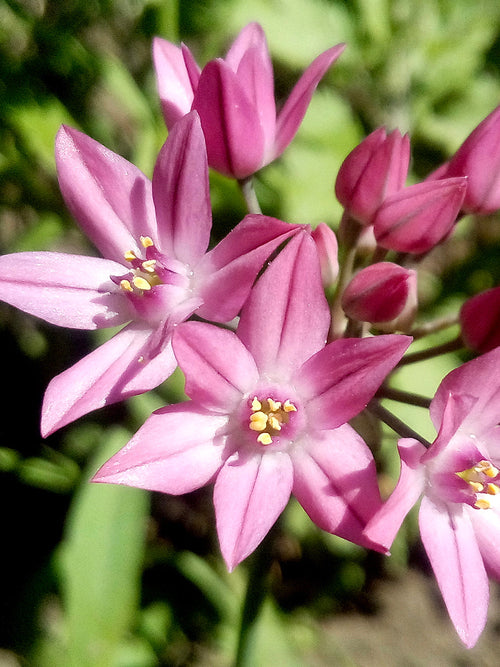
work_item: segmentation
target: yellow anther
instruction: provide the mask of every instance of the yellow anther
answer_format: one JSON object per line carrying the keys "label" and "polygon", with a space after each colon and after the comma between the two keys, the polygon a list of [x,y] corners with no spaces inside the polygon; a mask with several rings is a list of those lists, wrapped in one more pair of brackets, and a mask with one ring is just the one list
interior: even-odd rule
{"label": "yellow anther", "polygon": [[483,471],[485,475],[486,475],[491,478],[493,478],[497,476],[500,472],[500,470],[488,462],[484,462],[488,464]]}
{"label": "yellow anther", "polygon": [[131,284],[129,280],[124,279],[120,281],[120,287],[124,290],[129,292],[133,292],[133,289]]}
{"label": "yellow anther", "polygon": [[261,444],[264,445],[268,445],[272,443],[272,439],[270,435],[267,433],[262,433],[257,437],[257,441]]}
{"label": "yellow anther", "polygon": [[276,412],[280,409],[281,405],[281,402],[277,401],[275,401],[271,398],[267,398],[267,402],[269,406],[269,408],[271,412]]}
{"label": "yellow anther", "polygon": [[486,488],[486,492],[490,495],[496,495],[500,493],[500,487],[496,484],[492,483],[488,483]]}
{"label": "yellow anther", "polygon": [[297,411],[297,408],[291,403],[289,399],[287,399],[283,405],[283,408],[285,412],[288,412]]}
{"label": "yellow anther", "polygon": [[258,397],[254,397],[252,401],[251,408],[253,412],[259,411],[262,409],[262,405],[260,401],[256,398]]}
{"label": "yellow anther", "polygon": [[141,236],[140,238],[141,244],[142,244],[144,248],[146,248],[154,246],[153,240],[148,236]]}
{"label": "yellow anther", "polygon": [[250,416],[250,420],[249,429],[256,431],[263,431],[267,427],[268,417],[265,413],[259,411],[254,413]]}
{"label": "yellow anther", "polygon": [[126,252],[125,251],[124,256],[125,260],[130,262],[138,258],[136,257],[135,253],[131,250],[130,250]]}
{"label": "yellow anther", "polygon": [[150,273],[154,273],[156,268],[157,261],[154,259],[150,259],[152,260],[147,260],[143,262],[142,263],[142,268],[145,272]]}
{"label": "yellow anther", "polygon": [[277,417],[273,415],[269,415],[268,420],[268,425],[273,429],[279,431],[281,430],[281,425],[280,421]]}
{"label": "yellow anther", "polygon": [[480,498],[475,502],[474,506],[478,509],[488,509],[491,507],[491,503],[486,499]]}
{"label": "yellow anther", "polygon": [[482,483],[473,481],[470,481],[468,482],[470,486],[476,493],[480,493],[484,491],[484,486]]}
{"label": "yellow anther", "polygon": [[132,281],[133,285],[138,289],[145,291],[151,290],[151,284],[144,278],[140,276],[135,276]]}

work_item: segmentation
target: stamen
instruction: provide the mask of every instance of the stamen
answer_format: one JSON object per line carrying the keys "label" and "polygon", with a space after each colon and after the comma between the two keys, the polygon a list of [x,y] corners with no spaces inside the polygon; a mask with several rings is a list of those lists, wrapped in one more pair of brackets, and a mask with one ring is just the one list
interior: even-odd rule
{"label": "stamen", "polygon": [[140,276],[135,276],[132,281],[133,285],[138,289],[145,291],[151,290],[152,287],[150,283],[144,278]]}
{"label": "stamen", "polygon": [[254,397],[252,401],[251,408],[253,412],[259,411],[262,409],[262,405],[260,401],[256,398],[258,397]]}
{"label": "stamen", "polygon": [[150,273],[154,273],[156,268],[157,260],[153,259],[151,259],[143,262],[142,263],[142,269],[146,272]]}
{"label": "stamen", "polygon": [[129,280],[124,279],[120,281],[120,287],[124,290],[128,292],[133,292],[133,289]]}
{"label": "stamen", "polygon": [[283,407],[284,411],[287,412],[293,412],[297,411],[297,408],[291,403],[289,399],[287,399],[284,404]]}
{"label": "stamen", "polygon": [[141,236],[140,238],[141,244],[142,244],[144,248],[146,248],[154,246],[153,240],[148,236]]}
{"label": "stamen", "polygon": [[264,431],[267,425],[268,420],[268,416],[263,412],[259,411],[250,415],[250,422],[249,426],[251,430],[258,431]]}
{"label": "stamen", "polygon": [[271,412],[277,412],[281,406],[281,402],[275,401],[271,398],[268,398],[267,401]]}
{"label": "stamen", "polygon": [[279,420],[276,416],[272,415],[269,415],[268,420],[269,427],[275,430],[280,431],[281,429],[281,424]]}
{"label": "stamen", "polygon": [[251,402],[251,407],[252,413],[249,417],[249,426],[250,430],[260,432],[257,441],[261,444],[270,445],[273,441],[273,437],[283,430],[283,428],[289,421],[289,413],[298,411],[295,405],[288,399],[283,403],[268,396],[265,400],[259,400],[258,396],[254,396]]}
{"label": "stamen", "polygon": [[261,444],[264,445],[268,445],[272,443],[272,439],[270,435],[267,433],[262,433],[257,437],[257,441]]}
{"label": "stamen", "polygon": [[491,507],[491,503],[486,499],[480,498],[474,503],[474,507],[478,509],[488,509]]}
{"label": "stamen", "polygon": [[131,262],[138,258],[136,257],[135,253],[131,250],[128,250],[130,251],[125,252],[124,255],[125,260]]}
{"label": "stamen", "polygon": [[488,484],[486,488],[486,492],[490,495],[496,495],[500,493],[500,488],[497,484],[489,483]]}

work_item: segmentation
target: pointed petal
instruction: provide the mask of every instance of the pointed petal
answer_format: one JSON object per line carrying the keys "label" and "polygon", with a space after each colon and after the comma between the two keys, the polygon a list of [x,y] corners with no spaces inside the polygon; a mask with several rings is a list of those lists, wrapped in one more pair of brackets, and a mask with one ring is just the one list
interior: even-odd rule
{"label": "pointed petal", "polygon": [[458,504],[459,511],[453,511],[449,505],[442,504],[438,505],[425,495],[420,508],[419,522],[421,537],[451,619],[463,643],[469,648],[474,646],[482,631],[486,622],[489,593],[487,577],[471,523],[469,513],[462,512],[462,506]]}
{"label": "pointed petal", "polygon": [[313,94],[319,82],[329,68],[341,54],[345,48],[345,44],[340,44],[324,52],[318,56],[304,72],[294,87],[283,108],[278,116],[276,128],[276,138],[273,158],[279,156],[293,139],[304,117]]}
{"label": "pointed petal", "polygon": [[346,422],[364,409],[390,371],[394,368],[412,341],[411,337],[392,334],[360,339],[344,339],[333,341],[308,360],[304,364],[295,374],[295,382],[304,400],[308,400],[307,407],[308,417],[317,429],[332,429]]}
{"label": "pointed petal", "polygon": [[199,118],[196,112],[191,112],[176,123],[160,152],[155,166],[153,178],[153,195],[158,225],[158,234],[160,249],[166,254],[172,256],[189,265],[196,263],[205,252],[208,246],[212,220],[205,144]]}
{"label": "pointed petal", "polygon": [[186,378],[185,392],[189,397],[204,407],[219,412],[231,412],[241,400],[242,396],[258,381],[258,373],[252,356],[234,333],[207,323],[197,322],[187,322],[177,327],[173,342],[174,351],[180,367]]}
{"label": "pointed petal", "polygon": [[60,189],[70,211],[87,235],[105,257],[122,262],[124,253],[129,250],[139,252],[138,242],[141,235],[155,237],[156,224],[151,191],[151,183],[143,173],[129,162],[79,131],[62,125],[56,139],[56,160]]}
{"label": "pointed petal", "polygon": [[258,274],[271,254],[287,239],[302,228],[298,225],[293,225],[265,215],[247,215],[219,244],[204,257],[196,269],[195,279],[204,303],[197,312],[201,317],[219,322],[228,322],[238,314],[247,298]]}
{"label": "pointed petal", "polygon": [[194,91],[183,53],[183,49],[163,39],[156,37],[153,41],[153,59],[156,72],[157,86],[166,125],[170,129],[179,119],[190,111],[194,95]]}
{"label": "pointed petal", "polygon": [[0,299],[22,310],[56,325],[80,329],[92,329],[115,326],[125,323],[133,317],[133,312],[126,297],[117,285],[110,280],[110,275],[121,275],[124,271],[123,265],[99,258],[51,252],[23,252],[0,256]]}
{"label": "pointed petal", "polygon": [[264,138],[257,111],[235,74],[224,61],[218,59],[208,63],[202,71],[192,108],[198,111],[206,141],[209,165],[228,176],[240,179],[248,176],[258,170],[262,164],[264,145]]}
{"label": "pointed petal", "polygon": [[217,530],[222,554],[230,571],[258,546],[284,509],[289,499],[292,486],[293,473],[292,464],[288,455],[283,452],[266,452],[262,455],[243,452],[236,453],[226,461],[217,478],[214,490],[214,502],[216,514]]}
{"label": "pointed petal", "polygon": [[365,547],[380,550],[378,546],[364,536],[363,531],[367,522],[381,506],[374,459],[368,447],[356,432],[347,424],[336,429],[313,434],[307,442],[298,443],[292,454],[294,473],[293,493],[311,518],[320,528]]}
{"label": "pointed petal", "polygon": [[243,309],[237,333],[253,355],[260,371],[285,379],[307,359],[324,346],[329,326],[330,316],[322,285],[319,263],[315,244],[309,233],[300,231],[296,234],[265,271],[253,289]]}
{"label": "pointed petal", "polygon": [[169,331],[160,333],[133,322],[112,338],[65,371],[51,380],[45,393],[42,410],[41,430],[44,437],[89,412],[151,389],[157,386],[171,374],[177,365],[171,347]]}
{"label": "pointed petal", "polygon": [[471,520],[482,557],[487,570],[495,579],[500,580],[500,513],[498,503],[494,500],[494,504],[490,509],[477,511],[474,507],[470,509]]}
{"label": "pointed petal", "polygon": [[244,27],[233,42],[224,60],[234,72],[237,72],[240,63],[246,52],[253,48],[257,48],[264,54],[265,52],[270,62],[270,59],[265,34],[261,26],[255,22],[251,22]]}
{"label": "pointed petal", "polygon": [[430,406],[430,413],[434,423],[440,424],[445,408],[450,393],[468,395],[479,399],[464,417],[462,429],[469,429],[477,436],[488,431],[498,424],[498,416],[500,412],[500,348],[497,348],[464,364],[447,375],[441,383]]}
{"label": "pointed petal", "polygon": [[421,459],[426,450],[424,446],[416,440],[410,439],[403,439],[399,441],[398,448],[401,458],[401,470],[398,482],[394,490],[382,507],[373,517],[368,524],[364,533],[367,538],[389,550],[404,519],[423,492],[425,483],[425,466],[421,465]]}
{"label": "pointed petal", "polygon": [[[422,458],[422,462],[427,462],[442,452],[448,446],[465,419],[477,401],[474,397],[464,394],[461,395],[449,393],[447,402],[444,407],[444,411],[440,423],[433,422],[435,427],[439,429],[438,435],[435,441]],[[450,447],[455,448],[452,442]]]}
{"label": "pointed petal", "polygon": [[224,432],[227,422],[227,417],[217,416],[196,407],[189,402],[166,407],[154,412],[124,448],[107,461],[94,476],[92,481],[126,485],[175,495],[187,493],[206,485],[222,466],[225,458],[224,450],[226,438]]}
{"label": "pointed petal", "polygon": [[251,100],[258,115],[264,138],[264,154],[271,156],[274,146],[276,119],[276,107],[274,95],[274,75],[267,47],[263,48],[256,46],[248,50],[242,58],[237,71],[238,80]]}

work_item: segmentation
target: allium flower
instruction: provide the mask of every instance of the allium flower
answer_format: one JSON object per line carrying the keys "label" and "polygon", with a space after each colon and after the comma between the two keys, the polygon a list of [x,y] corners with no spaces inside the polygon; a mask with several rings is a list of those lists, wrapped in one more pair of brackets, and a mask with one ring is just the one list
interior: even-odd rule
{"label": "allium flower", "polygon": [[199,112],[206,140],[209,165],[223,174],[240,179],[247,177],[279,156],[293,139],[305,114],[313,93],[322,77],[345,48],[342,44],[329,49],[317,57],[300,78],[282,109],[277,116],[274,95],[274,75],[264,32],[258,23],[251,23],[241,30],[224,59],[219,58],[211,61],[201,71],[186,45],[179,47],[160,38],[154,39],[153,54],[160,98],[166,123],[169,131],[178,119],[194,108]]}
{"label": "allium flower", "polygon": [[342,297],[342,306],[347,316],[354,319],[374,323],[383,323],[392,322],[401,330],[407,330],[413,322],[417,306],[417,276],[415,271],[390,262],[378,262],[363,269],[357,273],[344,290]]}
{"label": "allium flower", "polygon": [[465,302],[460,311],[460,321],[462,338],[467,347],[482,353],[489,351],[496,347],[500,346],[500,287],[495,287],[476,295]]}
{"label": "allium flower", "polygon": [[292,491],[317,526],[357,543],[377,548],[362,536],[363,527],[380,505],[373,457],[364,442],[346,422],[362,410],[408,346],[410,338],[397,335],[335,341],[325,346],[330,317],[320,278],[316,248],[309,234],[298,232],[259,279],[243,309],[237,333],[206,323],[192,322],[180,325],[174,335],[174,351],[186,378],[186,392],[192,401],[166,407],[154,412],[128,444],[99,470],[93,481],[124,484],[172,494],[183,494],[215,480],[214,497],[218,534],[223,555],[230,570],[257,547],[285,507]]}
{"label": "allium flower", "polygon": [[466,190],[467,180],[464,176],[439,180],[428,180],[405,188],[385,200],[378,210],[373,221],[375,236],[378,244],[384,248],[401,252],[420,254],[429,251],[446,238],[451,231],[460,211]]}
{"label": "allium flower", "polygon": [[384,127],[377,129],[365,138],[345,159],[338,172],[335,187],[335,193],[340,203],[344,206],[349,217],[353,218],[364,225],[370,225],[377,210],[384,200],[404,187],[409,165],[410,153],[409,138],[407,134],[402,136],[397,129],[387,135]]}
{"label": "allium flower", "polygon": [[161,151],[156,164],[152,183],[133,165],[78,131],[62,126],[57,138],[56,157],[61,191],[72,213],[106,259],[51,252],[26,252],[0,257],[0,299],[54,324],[81,329],[96,329],[129,323],[114,337],[51,381],[46,392],[42,412],[42,433],[46,435],[92,410],[154,388],[169,376],[177,365],[171,346],[171,335],[175,326],[195,312],[218,322],[229,321],[237,315],[261,267],[271,253],[298,228],[265,216],[248,216],[216,247],[206,254],[211,226],[208,171],[203,135],[197,115],[195,111],[177,124]]}
{"label": "allium flower", "polygon": [[400,440],[401,474],[395,490],[383,507],[370,522],[364,534],[371,539],[389,548],[406,514],[423,493],[419,521],[421,537],[449,613],[461,640],[470,648],[475,644],[485,625],[489,596],[487,571],[500,580],[500,432],[499,428],[500,402],[500,347],[452,371],[442,382],[431,404],[431,416],[439,435],[429,450],[414,439]]}
{"label": "allium flower", "polygon": [[463,211],[470,213],[487,214],[492,213],[500,209],[500,105],[476,127],[450,160],[445,173],[446,177],[468,176],[467,190],[463,204]]}

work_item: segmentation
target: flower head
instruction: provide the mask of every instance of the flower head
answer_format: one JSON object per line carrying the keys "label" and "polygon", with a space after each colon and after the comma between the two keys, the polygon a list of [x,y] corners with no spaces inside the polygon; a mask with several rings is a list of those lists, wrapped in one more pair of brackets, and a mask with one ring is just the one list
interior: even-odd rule
{"label": "flower head", "polygon": [[217,527],[222,552],[230,570],[251,553],[264,537],[287,504],[292,491],[312,519],[324,529],[365,546],[375,546],[361,536],[363,527],[380,504],[373,457],[364,442],[346,422],[364,408],[383,380],[402,355],[410,340],[404,336],[381,336],[377,338],[335,341],[325,346],[330,318],[322,287],[317,254],[313,240],[306,232],[297,234],[260,277],[242,311],[237,333],[196,321],[179,325],[173,338],[174,351],[186,378],[186,392],[192,401],[160,409],[151,416],[130,442],[98,471],[93,481],[125,484],[175,494],[184,493],[200,487],[216,478],[214,492]]}
{"label": "flower head", "polygon": [[428,450],[416,440],[406,439],[400,441],[401,475],[395,490],[383,507],[370,522],[365,532],[367,537],[389,548],[405,515],[423,493],[419,521],[421,537],[450,616],[462,641],[470,648],[475,644],[485,625],[489,598],[487,571],[500,579],[500,441],[499,437],[500,391],[500,347],[452,371],[442,382],[431,404],[431,417],[439,432],[436,440]]}
{"label": "flower head", "polygon": [[154,388],[169,376],[177,365],[171,346],[173,328],[194,312],[218,322],[230,321],[237,315],[267,257],[298,228],[265,216],[248,216],[217,246],[207,253],[211,224],[207,161],[203,135],[197,114],[193,112],[181,120],[170,134],[158,157],[152,182],[133,165],[76,130],[62,126],[56,140],[56,158],[61,191],[71,212],[106,259],[50,252],[28,252],[0,257],[0,299],[54,324],[81,329],[95,329],[128,323],[118,334],[69,369],[52,380],[45,395],[42,413],[42,433],[46,435],[92,410]]}
{"label": "flower head", "polygon": [[199,113],[206,140],[209,165],[223,174],[240,179],[247,177],[279,156],[292,140],[305,114],[313,93],[322,77],[344,49],[344,45],[335,46],[318,56],[302,75],[278,115],[274,97],[274,76],[264,32],[258,23],[251,23],[241,30],[224,59],[211,60],[201,71],[187,46],[178,47],[160,38],[155,38],[153,52],[160,98],[167,126],[170,130],[175,122],[194,108]]}

